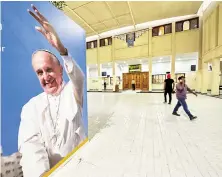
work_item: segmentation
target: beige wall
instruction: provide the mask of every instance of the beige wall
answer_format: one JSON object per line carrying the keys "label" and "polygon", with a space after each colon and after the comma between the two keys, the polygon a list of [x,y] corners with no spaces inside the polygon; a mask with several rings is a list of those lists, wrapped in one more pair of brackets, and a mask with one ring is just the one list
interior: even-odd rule
{"label": "beige wall", "polygon": [[114,46],[114,51],[113,49],[114,55],[113,53],[114,59],[115,60],[123,60],[135,58],[147,57],[148,55],[148,31],[147,31],[138,38],[137,37],[134,43],[134,47],[128,47],[126,42],[127,41],[116,38],[112,39],[115,41],[113,41],[115,45]]}
{"label": "beige wall", "polygon": [[87,49],[87,64],[92,64],[110,62],[114,60],[125,60],[137,58],[142,58],[146,57],[147,58],[157,56],[172,55],[172,46],[175,45],[176,53],[185,53],[198,52],[199,44],[198,42],[199,38],[199,28],[194,30],[190,30],[188,31],[175,33],[175,38],[172,38],[172,34],[163,35],[163,36],[151,37],[149,43],[149,31],[147,31],[141,36],[135,40],[134,47],[128,47],[126,41],[121,39],[113,38],[113,45],[103,47],[99,47],[96,49]]}
{"label": "beige wall", "polygon": [[[191,87],[203,93],[207,93],[207,89],[213,89],[216,94],[216,90],[218,81],[217,76],[217,71],[210,73],[207,68],[207,62],[212,62],[215,68],[219,69],[215,65],[217,65],[217,61],[222,54],[222,2],[214,2],[205,12],[201,20],[201,25],[199,29],[190,30],[181,32],[173,32],[173,33],[161,36],[153,37],[152,36],[151,30],[148,30],[138,38],[135,39],[134,47],[128,47],[125,40],[121,40],[117,38],[113,38],[112,45],[104,47],[100,47],[98,42],[98,48],[94,49],[87,49],[87,64],[98,64],[112,62],[118,60],[126,60],[138,58],[148,58],[167,55],[176,56],[176,54],[190,53],[197,52],[201,52],[202,55],[199,55],[199,62],[201,62],[200,66],[198,71],[187,75],[187,81]],[[162,85],[153,85],[153,89],[157,89],[162,88]]]}
{"label": "beige wall", "polygon": [[218,41],[219,45],[222,45],[222,4],[219,4],[219,15],[218,13],[219,21],[218,19],[219,23],[218,27],[219,26],[218,32],[219,31],[218,37]]}
{"label": "beige wall", "polygon": [[97,52],[97,48],[93,49],[90,49],[86,50],[86,55],[87,65],[90,64],[97,64],[97,59],[98,57]]}
{"label": "beige wall", "polygon": [[176,53],[186,53],[197,52],[199,49],[199,29],[195,29],[197,30],[190,30],[177,33],[176,32],[175,39],[176,49]]}
{"label": "beige wall", "polygon": [[102,63],[111,62],[112,60],[112,46],[105,46],[103,47],[99,47],[98,50],[98,56],[100,63]]}
{"label": "beige wall", "polygon": [[203,62],[207,62],[211,60],[222,56],[222,3],[220,2],[213,2],[211,6],[207,9],[203,16],[203,44],[202,42],[203,48]]}
{"label": "beige wall", "polygon": [[158,56],[171,55],[172,47],[172,39],[171,34],[168,34],[166,35],[154,37],[152,37],[152,56]]}
{"label": "beige wall", "polygon": [[143,57],[147,57],[148,55],[148,45],[143,45],[141,46],[136,46],[131,48],[119,49],[115,50],[114,59],[117,60],[123,60],[137,58]]}
{"label": "beige wall", "polygon": [[[206,94],[207,90],[211,90],[211,94],[214,95],[218,95],[219,93],[220,76],[220,66],[219,68],[220,61],[220,57],[222,57],[222,2],[212,2],[210,6],[208,7],[204,13],[202,18],[203,20],[203,34],[202,36],[203,40],[201,46],[202,44],[202,69],[201,67],[199,73],[203,73],[198,78],[200,81],[202,78],[201,87],[201,92]],[[213,67],[212,65],[213,70],[212,72],[208,71],[208,70],[207,66],[208,62],[212,63]]]}

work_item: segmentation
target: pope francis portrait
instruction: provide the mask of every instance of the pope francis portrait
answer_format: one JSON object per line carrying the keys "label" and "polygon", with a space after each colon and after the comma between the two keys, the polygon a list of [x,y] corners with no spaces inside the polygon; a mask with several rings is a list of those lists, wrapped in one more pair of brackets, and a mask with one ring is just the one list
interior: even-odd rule
{"label": "pope francis portrait", "polygon": [[[64,157],[83,141],[86,137],[82,122],[83,108],[83,97],[84,75],[82,71],[63,44],[55,30],[45,17],[40,13],[36,7],[32,5],[34,12],[28,10],[29,14],[36,20],[37,20],[42,27],[35,27],[45,38],[60,54],[64,64],[60,64],[60,62],[54,54],[46,50],[38,50],[34,52],[30,59],[34,71],[44,92],[30,99],[23,107],[21,113],[21,118],[18,137],[18,149],[22,156],[20,163],[22,167],[24,177],[38,177],[43,176],[47,172]],[[63,80],[63,68],[64,68],[69,78],[69,82],[65,83]]]}

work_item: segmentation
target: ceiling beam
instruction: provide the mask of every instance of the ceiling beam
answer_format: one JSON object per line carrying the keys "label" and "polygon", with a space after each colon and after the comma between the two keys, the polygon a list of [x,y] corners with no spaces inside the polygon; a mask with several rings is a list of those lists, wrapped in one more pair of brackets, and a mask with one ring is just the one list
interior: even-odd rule
{"label": "ceiling beam", "polygon": [[135,24],[136,26],[134,18],[132,11],[131,6],[129,1],[127,1],[128,6],[133,23],[134,29],[135,31],[136,27]]}
{"label": "ceiling beam", "polygon": [[93,2],[94,1],[89,1],[91,2],[88,2],[79,6],[72,9],[72,10],[76,10],[89,4]]}
{"label": "ceiling beam", "polygon": [[101,24],[103,24],[105,27],[106,28],[108,27],[103,23],[104,22],[99,20],[99,19],[96,18],[95,14],[87,7],[84,8],[86,9],[93,15],[95,19],[97,19],[97,21]]}
{"label": "ceiling beam", "polygon": [[73,10],[68,6],[65,6],[65,9],[66,7],[69,11],[70,12],[71,12],[81,20],[95,33],[97,34],[95,35],[98,35],[100,37],[99,33],[90,26],[85,20],[81,17]]}
{"label": "ceiling beam", "polygon": [[120,26],[120,25],[113,12],[110,6],[107,1],[104,1],[110,12],[112,16],[115,20],[118,26],[119,28]]}
{"label": "ceiling beam", "polygon": [[[102,22],[100,21],[96,23],[92,24],[94,25],[95,25],[95,26],[100,24],[104,24],[104,22],[107,22],[113,19],[114,18],[110,18],[110,19],[103,20]],[[118,18],[121,17],[128,15],[130,13],[126,13],[128,14],[125,14],[117,16]],[[116,17],[116,19],[117,19],[117,18]],[[119,23],[119,25],[120,25],[120,24]]]}

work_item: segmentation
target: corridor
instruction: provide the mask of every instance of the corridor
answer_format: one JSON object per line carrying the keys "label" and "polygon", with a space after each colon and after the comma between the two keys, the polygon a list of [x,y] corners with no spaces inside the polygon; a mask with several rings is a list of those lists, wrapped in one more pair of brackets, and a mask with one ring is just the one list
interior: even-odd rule
{"label": "corridor", "polygon": [[171,114],[172,110],[176,104],[175,95],[173,97],[172,105],[163,104],[163,94],[155,93],[152,94],[123,92],[118,94],[112,93],[88,93],[89,136],[90,141],[74,154],[67,162],[63,164],[64,168],[59,168],[50,176],[59,177],[63,176],[70,177],[76,176],[81,177],[218,177],[222,176],[222,118],[221,120],[222,111],[221,107],[222,103],[222,99],[199,95],[198,97],[188,94],[187,102],[191,112],[198,117],[195,121],[190,121],[181,108],[179,111],[181,117],[176,117]]}

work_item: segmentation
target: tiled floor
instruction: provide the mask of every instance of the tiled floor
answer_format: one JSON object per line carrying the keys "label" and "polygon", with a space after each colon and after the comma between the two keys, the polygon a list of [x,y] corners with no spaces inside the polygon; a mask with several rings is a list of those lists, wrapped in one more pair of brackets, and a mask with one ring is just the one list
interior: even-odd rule
{"label": "tiled floor", "polygon": [[187,102],[192,113],[198,116],[198,119],[194,121],[189,120],[182,109],[180,109],[181,117],[174,117],[171,113],[176,103],[174,94],[172,105],[163,104],[163,94],[153,93],[134,93],[126,92],[121,94],[109,93],[88,93],[89,115],[89,135],[90,141],[75,154],[51,176],[56,177],[158,177],[222,177],[222,100],[215,98],[200,95],[197,97],[189,94]]}

